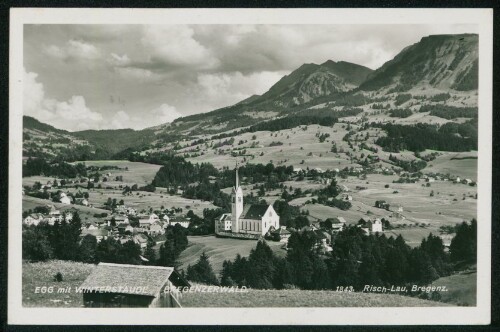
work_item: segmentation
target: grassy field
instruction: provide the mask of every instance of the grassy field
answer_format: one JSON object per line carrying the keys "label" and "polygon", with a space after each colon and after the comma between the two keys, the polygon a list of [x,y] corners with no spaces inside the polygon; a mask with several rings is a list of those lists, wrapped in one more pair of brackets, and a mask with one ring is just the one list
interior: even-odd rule
{"label": "grassy field", "polygon": [[[34,263],[23,262],[22,275],[22,302],[24,307],[79,307],[83,306],[82,295],[75,293],[75,287],[79,287],[94,268],[94,265],[65,261],[60,261],[54,260],[54,261]],[[53,287],[53,293],[47,293],[36,292],[36,287]],[[54,277],[59,271],[64,279],[60,282],[54,281]],[[58,293],[57,290],[66,288],[70,287],[71,291],[67,293]]]}
{"label": "grassy field", "polygon": [[441,292],[441,301],[444,302],[456,305],[465,306],[476,306],[477,280],[477,273],[474,269],[470,271],[464,271],[458,274],[453,275],[435,280],[432,285],[437,286],[445,286],[450,290],[447,292]]}
{"label": "grassy field", "polygon": [[[189,243],[188,248],[181,253],[179,260],[181,264],[180,268],[186,269],[189,264],[192,265],[196,263],[203,252],[204,252],[209,256],[209,260],[216,274],[218,275],[222,269],[222,264],[224,260],[234,260],[238,252],[243,258],[249,255],[251,249],[255,248],[257,244],[257,240],[248,240],[225,238],[218,238],[214,236],[188,236]],[[275,253],[282,257],[286,254],[286,250],[282,249],[283,243],[271,241],[267,241],[267,243]]]}
{"label": "grassy field", "polygon": [[[129,207],[135,208],[138,211],[144,210],[147,211],[151,208],[158,211],[162,206],[165,208],[182,208],[185,213],[190,210],[201,217],[205,208],[214,209],[218,208],[210,202],[199,200],[188,199],[178,196],[169,195],[165,188],[157,188],[156,192],[152,193],[151,192],[139,191],[134,192],[133,195],[123,195],[121,189],[100,189],[80,190],[83,192],[89,192],[88,202],[94,207],[88,207],[77,205],[67,205],[33,197],[27,196],[23,196],[23,210],[32,209],[37,206],[51,204],[62,210],[73,208],[78,210],[87,217],[91,217],[97,213],[106,213],[110,214],[110,211],[102,209],[108,198],[115,199],[119,202],[121,199]],[[64,192],[75,193],[81,189],[69,188],[65,188]]]}
{"label": "grassy field", "polygon": [[462,179],[467,178],[474,180],[477,180],[477,151],[473,152],[466,152],[458,153],[450,152],[444,153],[436,158],[436,159],[428,163],[428,166],[424,170],[424,172],[430,172],[447,174],[448,173],[453,175],[460,176]]}
{"label": "grassy field", "polygon": [[[449,304],[402,296],[389,294],[351,293],[325,291],[280,290],[250,290],[246,293],[184,293],[181,302],[184,307],[400,307],[409,306],[413,307],[446,306]],[[54,260],[46,262],[34,263],[23,262],[22,279],[22,302],[24,307],[64,307],[71,308],[83,306],[82,295],[74,292],[75,288],[80,286],[95,266],[91,264],[87,264]],[[36,287],[53,287],[53,293],[36,293]],[[63,275],[63,282],[54,282],[54,275],[59,272]],[[67,293],[58,293],[57,289],[68,289],[72,290]]]}
{"label": "grassy field", "polygon": [[67,210],[74,209],[78,210],[80,216],[83,221],[91,221],[99,219],[94,217],[94,214],[108,213],[108,215],[111,211],[92,207],[87,207],[79,205],[70,205],[58,203],[55,203],[51,201],[28,196],[23,196],[22,201],[22,211],[33,209],[38,206],[53,205],[62,212]]}
{"label": "grassy field", "polygon": [[438,302],[430,301],[404,296],[389,294],[351,293],[328,291],[284,290],[250,290],[245,293],[186,293],[182,295],[181,304],[185,307],[425,307],[448,306],[447,304]]}
{"label": "grassy field", "polygon": [[[122,169],[117,169],[107,170],[102,173],[111,173],[110,180],[102,185],[114,186],[123,185],[130,185],[136,184],[139,186],[143,186],[147,184],[150,184],[157,172],[161,166],[139,162],[132,162],[124,160],[103,160],[101,161],[79,161],[74,163],[83,163],[87,166],[116,166]],[[35,182],[39,182],[42,184],[46,184],[48,180],[53,181],[55,177],[37,176],[33,176],[29,177],[23,177],[23,186],[32,186]],[[120,175],[123,176],[123,181],[119,182],[113,181],[115,177]]]}
{"label": "grassy field", "polygon": [[[104,160],[100,161],[81,161],[87,166],[116,166],[123,169],[117,170],[113,170],[105,171],[111,173],[111,178],[113,179],[117,176],[123,176],[123,182],[119,182],[119,184],[127,184],[131,185],[136,184],[139,186],[143,186],[150,183],[153,179],[157,172],[162,166],[139,162],[132,162],[124,160]],[[113,186],[113,181],[109,183]],[[129,170],[125,170],[126,167]]]}

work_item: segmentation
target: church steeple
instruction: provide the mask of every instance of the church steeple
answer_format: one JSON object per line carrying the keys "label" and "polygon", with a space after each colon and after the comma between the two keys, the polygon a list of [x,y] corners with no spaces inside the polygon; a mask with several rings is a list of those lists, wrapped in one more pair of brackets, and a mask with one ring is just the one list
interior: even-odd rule
{"label": "church steeple", "polygon": [[238,167],[238,163],[236,163],[235,170],[235,186],[233,189],[231,200],[232,200],[231,208],[232,220],[232,232],[239,232],[239,218],[242,213],[243,209],[243,192],[239,182]]}
{"label": "church steeple", "polygon": [[239,182],[238,169],[238,162],[236,162],[236,168],[235,166],[236,173],[236,177],[235,186],[236,190],[239,186]]}

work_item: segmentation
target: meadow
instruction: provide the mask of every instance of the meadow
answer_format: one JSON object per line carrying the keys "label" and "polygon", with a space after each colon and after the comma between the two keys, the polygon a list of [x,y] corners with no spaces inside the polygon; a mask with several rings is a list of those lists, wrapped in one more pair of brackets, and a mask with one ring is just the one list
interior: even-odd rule
{"label": "meadow", "polygon": [[[243,257],[247,257],[251,250],[255,248],[257,244],[257,240],[245,240],[229,238],[219,238],[212,235],[206,236],[188,236],[188,246],[181,254],[179,258],[180,268],[186,270],[188,265],[194,265],[198,260],[201,254],[204,252],[208,255],[210,262],[216,275],[218,275],[222,269],[223,260],[234,260],[234,259],[238,253]],[[285,256],[286,252],[283,248],[283,243],[271,241],[267,241],[267,243],[273,251],[276,254],[281,257]]]}
{"label": "meadow", "polygon": [[[415,307],[448,306],[449,304],[404,296],[389,294],[355,293],[328,291],[286,290],[257,290],[251,289],[244,293],[184,293],[181,298],[182,307]],[[33,263],[23,262],[22,275],[22,302],[24,307],[43,307],[74,308],[83,307],[82,294],[75,293],[75,288],[80,286],[96,265],[64,261],[55,261]],[[54,293],[36,293],[36,287],[53,287]],[[62,275],[64,281],[58,282],[53,278],[59,271]],[[68,289],[72,290],[67,293],[58,293],[57,289]]]}
{"label": "meadow", "polygon": [[437,307],[448,306],[448,304],[405,296],[390,294],[379,294],[352,292],[354,293],[319,290],[315,291],[307,290],[257,290],[251,289],[244,293],[186,293],[182,295],[181,302],[184,307]]}

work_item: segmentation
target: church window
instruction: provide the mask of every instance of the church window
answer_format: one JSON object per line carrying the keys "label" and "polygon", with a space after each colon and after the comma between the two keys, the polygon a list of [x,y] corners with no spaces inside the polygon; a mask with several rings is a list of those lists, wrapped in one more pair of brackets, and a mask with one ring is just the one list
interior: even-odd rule
{"label": "church window", "polygon": [[241,202],[241,197],[238,197],[238,202]]}
{"label": "church window", "polygon": [[272,217],[272,211],[270,211],[269,214],[270,217]]}

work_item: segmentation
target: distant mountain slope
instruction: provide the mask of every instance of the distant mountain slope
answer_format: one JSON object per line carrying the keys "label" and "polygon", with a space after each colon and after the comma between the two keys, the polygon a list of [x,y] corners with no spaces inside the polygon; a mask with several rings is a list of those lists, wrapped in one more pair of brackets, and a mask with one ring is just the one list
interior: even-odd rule
{"label": "distant mountain slope", "polygon": [[132,150],[138,150],[143,147],[149,146],[156,137],[154,131],[150,129],[146,129],[137,131],[131,129],[109,130],[89,130],[77,132],[70,132],[56,128],[50,125],[43,123],[32,117],[28,116],[23,116],[23,155],[26,157],[37,157],[46,158],[47,160],[60,159],[69,161],[91,159],[107,159],[120,152],[127,149]]}
{"label": "distant mountain slope", "polygon": [[254,100],[253,104],[269,102],[277,106],[286,107],[310,102],[316,98],[338,93],[349,91],[359,86],[372,71],[371,69],[358,65],[342,61],[336,62],[330,60],[320,65],[314,64],[305,64],[281,79],[259,98]]}
{"label": "distant mountain slope", "polygon": [[425,84],[442,89],[451,89],[465,91],[477,89],[478,75],[478,34],[461,34],[459,35],[432,35],[421,39],[421,41],[404,49],[393,59],[387,62],[380,68],[370,74],[366,81],[360,85],[360,89],[368,91],[394,87],[398,91],[406,91],[415,86]]}
{"label": "distant mountain slope", "polygon": [[38,130],[46,132],[51,132],[65,134],[69,134],[69,132],[64,130],[58,129],[50,125],[41,122],[34,118],[30,116],[23,116],[23,128],[26,129]]}
{"label": "distant mountain slope", "polygon": [[90,142],[94,145],[106,150],[110,154],[115,154],[128,148],[137,149],[150,144],[155,138],[154,130],[148,129],[139,130],[127,129],[117,129],[115,130],[88,130],[71,133],[75,136]]}
{"label": "distant mountain slope", "polygon": [[350,117],[358,115],[384,121],[441,123],[458,118],[455,112],[472,119],[477,105],[478,64],[478,36],[474,34],[456,35],[435,35],[422,38],[418,43],[408,46],[392,59],[375,71],[359,65],[342,61],[337,62],[329,60],[321,64],[304,64],[281,79],[262,95],[253,95],[233,105],[212,111],[179,118],[172,122],[137,131],[131,129],[113,130],[90,130],[70,133],[42,123],[30,117],[24,117],[24,156],[62,156],[66,159],[126,158],[131,152],[155,149],[176,148],[177,142],[194,137],[199,139],[244,127],[249,127],[263,121],[292,116]]}

